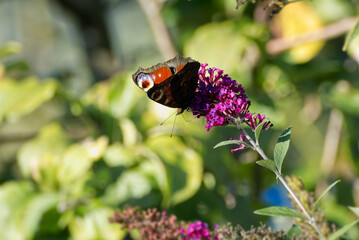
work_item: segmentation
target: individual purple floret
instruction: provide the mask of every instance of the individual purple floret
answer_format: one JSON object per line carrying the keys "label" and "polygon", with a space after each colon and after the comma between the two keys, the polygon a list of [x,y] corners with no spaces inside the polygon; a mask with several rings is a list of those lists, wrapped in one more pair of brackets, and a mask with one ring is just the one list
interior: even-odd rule
{"label": "individual purple floret", "polygon": [[[267,116],[258,114],[255,116],[251,113],[247,113],[245,117],[244,122],[253,130],[255,130],[257,126],[263,122],[266,117]],[[274,125],[269,122],[271,121],[268,121],[264,123],[262,127],[263,130],[267,130]]]}
{"label": "individual purple floret", "polygon": [[[233,152],[245,149],[247,147],[243,144],[239,143],[238,144],[239,147],[234,149],[231,149],[231,152]],[[245,138],[244,135],[240,135],[238,139],[229,138],[231,139],[229,140],[239,140],[243,142],[245,142]]]}

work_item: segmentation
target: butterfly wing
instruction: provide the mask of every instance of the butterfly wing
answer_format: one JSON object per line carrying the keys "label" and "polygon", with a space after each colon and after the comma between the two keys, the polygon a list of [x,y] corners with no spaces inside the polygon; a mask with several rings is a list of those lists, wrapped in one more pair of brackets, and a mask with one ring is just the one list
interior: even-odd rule
{"label": "butterfly wing", "polygon": [[171,85],[174,75],[173,75],[161,83],[155,85],[147,91],[147,94],[149,98],[163,105],[174,108],[178,108],[180,106],[179,105],[175,100],[172,95],[171,90]]}
{"label": "butterfly wing", "polygon": [[194,94],[196,88],[198,83],[198,70],[201,65],[197,62],[190,62],[185,65],[181,70],[164,81],[160,83],[155,85],[150,89],[148,90],[147,94],[149,98],[159,103],[169,107],[175,108],[179,108],[181,113],[185,109],[191,104]]}
{"label": "butterfly wing", "polygon": [[172,95],[174,99],[178,104],[181,109],[182,113],[192,102],[194,95],[196,89],[198,85],[198,71],[200,66],[200,62],[190,62],[185,65],[177,74],[173,75],[172,81],[170,85]]}

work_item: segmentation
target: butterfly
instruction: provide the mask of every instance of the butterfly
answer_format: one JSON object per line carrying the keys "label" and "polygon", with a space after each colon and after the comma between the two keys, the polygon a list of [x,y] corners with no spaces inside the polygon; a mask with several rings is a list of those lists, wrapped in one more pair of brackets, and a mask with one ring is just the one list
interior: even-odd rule
{"label": "butterfly", "polygon": [[162,63],[158,63],[158,64],[146,69],[140,67],[132,76],[133,80],[137,86],[146,92],[149,98],[165,106],[173,108],[178,108],[177,114],[180,114],[189,107],[192,102],[198,83],[198,71],[200,67],[200,63],[190,58],[185,58],[182,56],[177,54],[174,58]]}

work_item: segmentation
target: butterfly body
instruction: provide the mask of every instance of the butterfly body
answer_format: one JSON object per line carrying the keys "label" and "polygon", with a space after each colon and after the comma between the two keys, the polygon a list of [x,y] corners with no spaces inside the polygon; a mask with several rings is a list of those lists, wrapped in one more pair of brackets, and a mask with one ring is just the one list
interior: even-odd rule
{"label": "butterfly body", "polygon": [[183,56],[177,55],[177,56],[163,63],[160,63],[152,67],[146,69],[140,68],[132,76],[133,80],[140,88],[146,92],[149,98],[167,107],[178,108],[178,113],[182,113],[191,104],[198,82],[198,72],[200,65],[200,63],[190,58],[184,58]]}

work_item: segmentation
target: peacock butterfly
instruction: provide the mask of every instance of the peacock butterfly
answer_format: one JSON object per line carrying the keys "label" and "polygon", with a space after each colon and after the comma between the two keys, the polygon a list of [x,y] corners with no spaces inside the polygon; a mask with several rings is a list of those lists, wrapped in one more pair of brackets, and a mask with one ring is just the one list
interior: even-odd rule
{"label": "peacock butterfly", "polygon": [[147,93],[149,98],[163,105],[174,108],[178,108],[177,114],[180,114],[189,107],[192,102],[196,88],[198,84],[198,71],[200,67],[200,63],[190,58],[185,58],[182,56],[177,54],[174,58],[146,69],[140,67],[132,76],[134,83]]}

